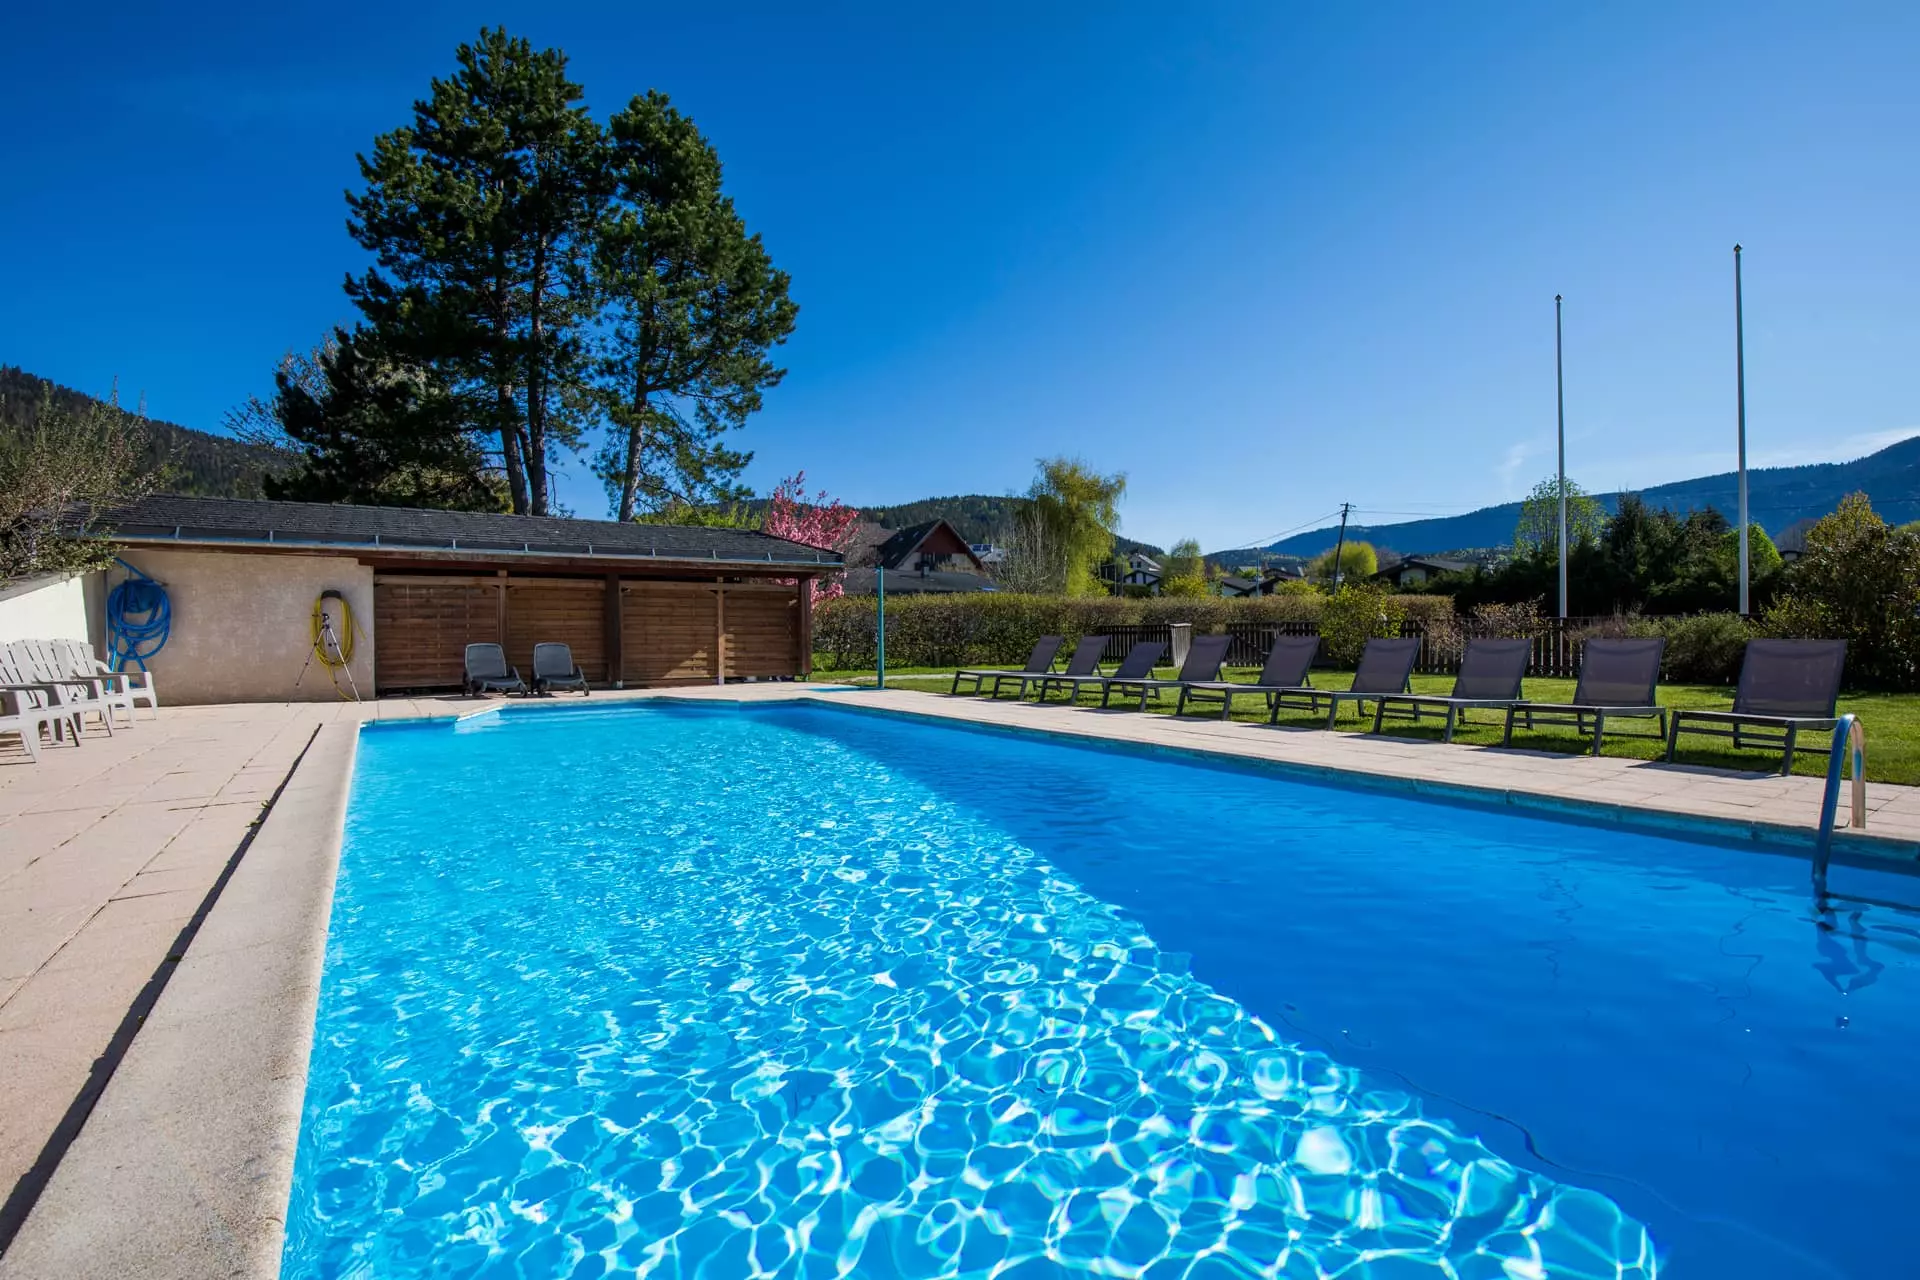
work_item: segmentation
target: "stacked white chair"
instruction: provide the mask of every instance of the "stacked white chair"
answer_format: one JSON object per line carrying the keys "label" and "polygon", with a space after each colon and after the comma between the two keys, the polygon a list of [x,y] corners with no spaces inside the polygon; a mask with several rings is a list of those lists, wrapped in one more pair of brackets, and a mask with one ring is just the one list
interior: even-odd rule
{"label": "stacked white chair", "polygon": [[128,725],[134,721],[136,704],[144,703],[157,714],[157,694],[151,672],[129,673],[112,671],[80,640],[19,640],[0,646],[0,734],[17,734],[28,756],[37,762],[43,733],[56,744],[66,740],[78,745],[89,716],[95,716],[109,735],[113,734],[118,713],[124,712]]}

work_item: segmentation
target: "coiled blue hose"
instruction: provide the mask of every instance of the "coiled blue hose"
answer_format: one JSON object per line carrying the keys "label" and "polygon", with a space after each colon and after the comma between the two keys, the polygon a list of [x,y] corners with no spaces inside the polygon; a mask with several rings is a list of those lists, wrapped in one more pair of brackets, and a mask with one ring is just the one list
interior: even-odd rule
{"label": "coiled blue hose", "polygon": [[147,661],[162,650],[169,639],[171,626],[170,600],[164,587],[158,582],[123,560],[116,560],[131,576],[108,592],[105,607],[109,646],[109,664],[112,670],[120,671],[131,661],[143,671],[147,670]]}

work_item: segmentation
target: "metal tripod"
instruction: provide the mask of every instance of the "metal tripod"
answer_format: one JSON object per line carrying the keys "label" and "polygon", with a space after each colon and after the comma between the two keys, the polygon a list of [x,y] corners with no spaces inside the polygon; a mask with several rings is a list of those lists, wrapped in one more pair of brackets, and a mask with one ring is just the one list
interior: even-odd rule
{"label": "metal tripod", "polygon": [[[329,650],[337,660],[342,657],[342,648],[337,634],[329,617],[322,613],[319,620],[320,634],[318,640],[309,650],[295,686],[299,689],[316,656],[321,656],[337,691],[344,698],[348,693],[339,689],[335,663],[326,660],[325,655]],[[340,661],[337,668],[346,672],[352,700],[357,702],[361,700],[351,666],[344,661]]]}

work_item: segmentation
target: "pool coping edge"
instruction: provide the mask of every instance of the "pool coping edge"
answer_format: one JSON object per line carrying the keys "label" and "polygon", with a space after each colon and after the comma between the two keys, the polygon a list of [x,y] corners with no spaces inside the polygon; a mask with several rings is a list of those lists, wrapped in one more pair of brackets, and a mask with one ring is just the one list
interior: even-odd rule
{"label": "pool coping edge", "polygon": [[269,1280],[278,1276],[339,855],[358,741],[358,722],[324,723],[256,835],[90,1116],[0,1264],[0,1280],[57,1275],[66,1280],[102,1280],[137,1275],[146,1280],[198,1280],[211,1276]]}
{"label": "pool coping edge", "polygon": [[[1097,722],[1085,726],[1017,725],[941,713],[939,704],[921,707],[879,707],[803,694],[795,699],[846,712],[940,723],[993,734],[1046,738],[1138,754],[1193,756],[1310,782],[1464,803],[1483,808],[1506,808],[1577,821],[1616,824],[1651,834],[1692,835],[1762,846],[1783,853],[1811,854],[1818,836],[1814,827],[1685,812],[1625,802],[1556,795],[1518,788],[1479,785],[1447,779],[1424,779],[1317,762],[1292,761],[1235,749],[1238,744],[1156,743],[1097,732]],[[1831,835],[1835,855],[1855,855],[1898,864],[1920,863],[1920,842],[1842,827]]]}

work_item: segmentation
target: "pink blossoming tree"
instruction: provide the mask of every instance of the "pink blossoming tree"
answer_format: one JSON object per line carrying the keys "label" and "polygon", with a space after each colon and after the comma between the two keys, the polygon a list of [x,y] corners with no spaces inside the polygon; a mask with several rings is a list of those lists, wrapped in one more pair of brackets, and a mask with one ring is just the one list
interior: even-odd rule
{"label": "pink blossoming tree", "polygon": [[[808,499],[804,488],[805,475],[803,471],[784,480],[773,490],[762,528],[768,534],[825,551],[845,552],[851,542],[861,514],[821,490]],[[844,589],[842,581],[837,576],[830,581],[809,580],[813,603],[842,596]]]}

